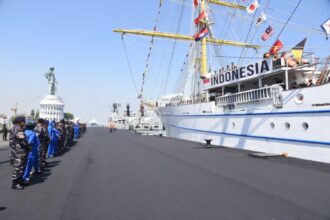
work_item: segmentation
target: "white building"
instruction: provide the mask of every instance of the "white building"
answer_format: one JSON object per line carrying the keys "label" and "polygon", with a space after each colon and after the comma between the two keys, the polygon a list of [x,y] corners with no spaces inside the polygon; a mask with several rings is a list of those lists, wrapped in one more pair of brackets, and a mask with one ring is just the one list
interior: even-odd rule
{"label": "white building", "polygon": [[58,97],[55,95],[48,95],[41,101],[40,106],[40,117],[45,119],[48,120],[52,120],[59,121],[64,118],[64,106],[65,106],[63,101],[62,98]]}

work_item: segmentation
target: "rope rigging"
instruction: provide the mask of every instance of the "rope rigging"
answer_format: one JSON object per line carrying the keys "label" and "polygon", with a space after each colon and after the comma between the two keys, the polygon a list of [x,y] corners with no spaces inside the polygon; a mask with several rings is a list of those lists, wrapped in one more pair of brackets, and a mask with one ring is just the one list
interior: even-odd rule
{"label": "rope rigging", "polygon": [[[140,93],[138,97],[139,99],[143,100],[143,96],[145,81],[146,75],[149,69],[150,63],[151,53],[153,48],[154,42],[154,37],[151,37],[150,44],[150,46],[148,50],[148,54],[146,59],[146,63],[144,72],[142,74],[142,83]],[[160,0],[159,3],[158,12],[156,17],[155,24],[153,30],[156,31],[157,31],[157,24],[158,24],[161,12],[163,0]]]}
{"label": "rope rigging", "polygon": [[[165,93],[167,88],[168,80],[170,73],[173,61],[174,53],[174,51],[176,47],[177,42],[175,39],[174,41],[171,54],[169,63],[165,80],[165,82],[164,86],[160,91],[159,98],[162,92]],[[179,32],[181,28],[182,21],[184,12],[184,5],[182,5],[180,11],[179,23],[178,24],[176,29],[176,33],[180,33]]]}
{"label": "rope rigging", "polygon": [[122,43],[124,50],[124,52],[125,56],[129,71],[132,82],[136,91],[136,94],[138,94],[138,90],[137,86],[133,73],[129,59],[127,50],[126,45],[124,39],[124,35],[122,35],[121,40],[122,38]]}
{"label": "rope rigging", "polygon": [[276,38],[274,42],[275,42],[277,41],[284,30],[286,26],[291,19],[293,15],[299,6],[302,1],[303,0],[299,0],[298,4],[296,6],[292,12],[284,25]]}

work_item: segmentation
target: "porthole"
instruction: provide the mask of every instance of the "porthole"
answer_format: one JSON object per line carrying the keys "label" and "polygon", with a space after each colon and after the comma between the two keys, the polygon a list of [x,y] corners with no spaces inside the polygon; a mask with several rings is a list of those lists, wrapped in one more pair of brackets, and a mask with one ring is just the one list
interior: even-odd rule
{"label": "porthole", "polygon": [[270,124],[270,128],[273,129],[275,128],[275,125],[272,121]]}
{"label": "porthole", "polygon": [[304,122],[303,121],[302,126],[304,130],[308,130],[309,126],[310,125],[306,122]]}
{"label": "porthole", "polygon": [[304,102],[304,95],[300,93],[298,93],[295,98],[295,102],[298,104],[300,104]]}
{"label": "porthole", "polygon": [[289,130],[291,126],[290,123],[286,122],[285,124],[285,128],[288,130]]}

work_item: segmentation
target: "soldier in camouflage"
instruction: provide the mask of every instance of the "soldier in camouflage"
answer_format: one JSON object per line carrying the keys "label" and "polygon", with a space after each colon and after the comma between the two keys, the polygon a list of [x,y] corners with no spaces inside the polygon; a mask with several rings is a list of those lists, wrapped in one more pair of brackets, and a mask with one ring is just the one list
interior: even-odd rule
{"label": "soldier in camouflage", "polygon": [[19,116],[20,117],[16,117],[13,121],[13,127],[10,133],[9,144],[11,151],[10,161],[13,168],[12,177],[12,189],[24,189],[23,176],[24,171],[27,157],[28,149],[28,144],[26,140],[24,132],[25,122],[25,117]]}
{"label": "soldier in camouflage", "polygon": [[48,124],[46,123],[48,122],[41,118],[37,120],[39,121],[38,122],[34,132],[36,132],[40,142],[39,155],[38,154],[40,165],[39,163],[41,171],[42,170],[45,168],[46,162],[46,156],[48,148],[49,142],[49,137],[47,129]]}
{"label": "soldier in camouflage", "polygon": [[64,150],[65,144],[66,135],[65,122],[66,121],[62,120],[58,123],[58,129],[60,133],[59,141],[58,142],[59,152],[62,152]]}

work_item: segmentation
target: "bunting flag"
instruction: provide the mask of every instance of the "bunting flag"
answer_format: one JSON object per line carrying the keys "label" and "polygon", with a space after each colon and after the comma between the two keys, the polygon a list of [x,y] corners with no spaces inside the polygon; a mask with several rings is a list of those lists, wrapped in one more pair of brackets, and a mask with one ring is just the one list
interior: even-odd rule
{"label": "bunting flag", "polygon": [[295,58],[299,61],[301,60],[305,44],[307,40],[307,38],[305,38],[294,47],[291,50],[292,55],[293,53],[294,58]]}
{"label": "bunting flag", "polygon": [[321,25],[321,28],[325,31],[326,35],[326,39],[328,39],[330,36],[330,20],[329,18],[326,22]]}
{"label": "bunting flag", "polygon": [[267,29],[266,29],[264,33],[261,37],[262,40],[265,41],[271,37],[274,33],[274,32],[273,28],[269,25]]}
{"label": "bunting flag", "polygon": [[198,1],[199,0],[194,0],[194,4],[195,8],[197,8],[199,4]]}
{"label": "bunting flag", "polygon": [[269,54],[272,55],[276,54],[278,51],[282,49],[284,45],[283,44],[279,39],[274,43],[274,44],[269,51]]}
{"label": "bunting flag", "polygon": [[263,11],[257,20],[256,23],[257,26],[261,24],[265,21],[267,20],[267,19],[266,15]]}
{"label": "bunting flag", "polygon": [[208,33],[208,28],[204,27],[206,28],[204,28],[198,33],[194,36],[195,41],[200,41],[201,40],[208,35],[209,31]]}
{"label": "bunting flag", "polygon": [[207,79],[201,79],[203,80],[203,84],[207,84],[210,83],[210,78],[205,78]]}
{"label": "bunting flag", "polygon": [[248,14],[250,14],[254,13],[259,6],[258,0],[255,0],[248,8],[247,6],[247,10],[246,8]]}
{"label": "bunting flag", "polygon": [[202,19],[206,18],[205,10],[204,12],[203,10],[195,20],[194,18],[194,22],[197,26],[199,24]]}

